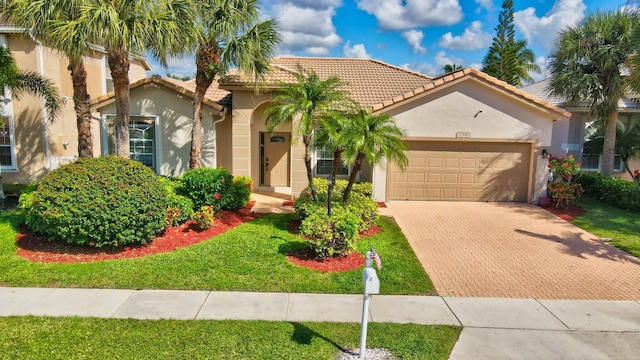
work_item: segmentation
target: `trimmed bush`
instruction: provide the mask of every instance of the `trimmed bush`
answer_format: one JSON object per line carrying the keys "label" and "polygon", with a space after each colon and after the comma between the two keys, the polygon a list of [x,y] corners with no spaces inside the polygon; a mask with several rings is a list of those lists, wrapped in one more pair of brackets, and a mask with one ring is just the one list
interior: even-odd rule
{"label": "trimmed bush", "polygon": [[200,229],[203,230],[213,227],[215,223],[214,210],[212,206],[203,206],[194,213],[193,217],[197,224]]}
{"label": "trimmed bush", "polygon": [[640,186],[635,182],[617,178],[609,178],[603,177],[599,174],[595,173],[582,173],[577,180],[585,190],[585,196],[597,199],[603,202],[619,208],[633,211],[640,212]]}
{"label": "trimmed bush", "polygon": [[113,156],[98,158],[81,158],[46,175],[34,193],[30,204],[25,195],[26,223],[32,230],[45,235],[51,240],[72,244],[100,247],[107,246],[115,247],[138,243],[145,244],[164,228],[167,205],[167,192],[153,171],[139,162]]}
{"label": "trimmed bush", "polygon": [[167,210],[165,220],[165,227],[176,226],[190,220],[194,216],[193,203],[187,196],[178,195],[175,189],[179,189],[180,185],[179,181],[169,178],[160,177],[160,182],[164,187],[167,192]]}
{"label": "trimmed bush", "polygon": [[26,186],[21,191],[19,199],[18,204],[21,209],[25,209],[25,210],[31,207],[33,203],[33,199],[35,191],[38,189],[39,184],[38,183],[34,183]]}
{"label": "trimmed bush", "polygon": [[322,259],[335,256],[345,256],[355,249],[355,243],[357,239],[359,225],[360,221],[356,215],[343,208],[336,208],[331,217],[324,213],[315,213],[303,220],[300,229],[300,233],[308,238],[311,247],[317,258]]}
{"label": "trimmed bush", "polygon": [[212,206],[215,212],[221,209],[233,210],[241,208],[246,205],[249,199],[253,184],[251,179],[247,177],[232,177],[230,173],[225,169],[221,167],[215,169],[203,167],[186,171],[180,179],[181,185],[179,194],[186,196],[192,200],[194,205],[194,209],[200,209],[204,206]]}

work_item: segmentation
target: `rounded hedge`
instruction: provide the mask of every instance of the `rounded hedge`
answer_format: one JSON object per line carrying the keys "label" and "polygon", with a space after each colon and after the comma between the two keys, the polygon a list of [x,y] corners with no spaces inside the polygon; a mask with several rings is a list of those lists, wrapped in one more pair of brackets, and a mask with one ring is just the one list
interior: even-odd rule
{"label": "rounded hedge", "polygon": [[146,243],[163,230],[167,208],[167,192],[153,171],[139,162],[114,156],[95,158],[81,158],[74,162],[53,171],[45,176],[30,200],[26,207],[26,223],[32,230],[45,235],[51,240],[72,244],[95,246],[95,247],[110,246],[116,247],[129,244]]}

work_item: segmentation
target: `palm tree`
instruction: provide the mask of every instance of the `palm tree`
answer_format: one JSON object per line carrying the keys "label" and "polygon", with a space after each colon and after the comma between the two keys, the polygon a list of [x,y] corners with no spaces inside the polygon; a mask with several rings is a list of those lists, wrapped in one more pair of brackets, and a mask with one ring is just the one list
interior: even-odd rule
{"label": "palm tree", "polygon": [[[629,160],[640,156],[640,120],[633,118],[632,117],[626,125],[617,121],[616,136],[616,142],[615,151],[623,162],[626,170],[632,179],[636,179],[628,165]],[[604,132],[601,128],[588,139],[585,143],[585,149],[587,153],[594,155],[599,155],[602,153],[605,139]]]}
{"label": "palm tree", "polygon": [[591,114],[604,121],[602,175],[607,177],[613,174],[616,138],[616,125],[618,118],[618,103],[628,90],[628,78],[621,69],[635,51],[631,40],[631,36],[639,20],[638,15],[624,10],[600,12],[591,14],[578,24],[567,28],[559,34],[554,51],[550,58],[550,70],[551,78],[549,87],[550,93],[566,98],[569,104],[586,104]]}
{"label": "palm tree", "polygon": [[331,176],[334,180],[337,177],[340,167],[343,163],[342,154],[344,153],[345,145],[349,140],[348,138],[348,134],[345,130],[350,120],[346,114],[337,113],[332,116],[322,119],[319,127],[314,134],[312,146],[317,149],[320,148],[328,148],[333,149],[333,160]]}
{"label": "palm tree", "polygon": [[[632,89],[636,94],[636,96],[640,96],[640,53],[634,52],[630,57],[627,65],[630,71],[629,82]],[[640,26],[636,26],[631,38],[632,46],[636,48],[636,49],[640,49]]]}
{"label": "palm tree", "polygon": [[448,73],[455,71],[460,70],[463,68],[461,65],[455,64],[446,64],[443,68],[443,70],[445,74]]}
{"label": "palm tree", "polygon": [[372,166],[378,165],[384,159],[394,162],[403,170],[405,169],[408,161],[405,152],[407,148],[404,138],[403,132],[397,125],[391,116],[385,113],[379,114],[371,114],[364,110],[359,110],[352,118],[344,132],[348,134],[344,136],[350,140],[345,144],[344,156],[352,166],[348,184],[343,194],[342,202],[347,202],[357,174],[361,170],[364,159]]}
{"label": "palm tree", "polygon": [[530,74],[531,72],[540,74],[541,70],[540,66],[536,64],[535,54],[527,46],[527,41],[523,39],[524,40],[515,41],[514,48],[516,55],[515,59],[517,64],[514,68],[514,72],[513,74],[514,78],[511,84],[515,86],[522,86],[526,82],[530,83],[535,81]]}
{"label": "palm tree", "polygon": [[0,88],[8,88],[17,100],[24,92],[43,97],[45,101],[45,107],[51,120],[55,119],[60,109],[62,102],[59,92],[51,80],[42,77],[39,73],[28,71],[21,71],[18,67],[8,48],[0,45]]}
{"label": "palm tree", "polygon": [[250,76],[255,77],[256,83],[269,70],[269,61],[280,39],[274,20],[259,21],[259,9],[258,0],[208,0],[195,2],[198,20],[196,24],[199,34],[197,42],[196,59],[196,73],[195,80],[196,86],[194,98],[192,137],[190,159],[190,168],[201,167],[202,143],[202,110],[205,94],[217,75],[224,75],[230,66],[235,66]]}
{"label": "palm tree", "polygon": [[353,103],[344,87],[347,85],[337,77],[333,76],[323,80],[313,71],[305,71],[299,66],[297,71],[293,73],[296,81],[292,83],[280,82],[281,92],[273,99],[274,103],[265,110],[267,130],[272,131],[286,124],[294,124],[294,134],[301,136],[305,149],[305,163],[308,181],[308,187],[314,200],[317,201],[317,194],[313,184],[313,179],[311,159],[311,148],[314,131],[318,128],[322,120],[336,115],[339,111],[351,108]]}
{"label": "palm tree", "polygon": [[86,74],[84,63],[82,56],[88,49],[88,44],[86,39],[87,31],[77,31],[67,38],[60,39],[51,36],[58,27],[65,26],[67,22],[79,18],[81,1],[70,1],[66,0],[54,1],[11,0],[6,2],[0,11],[0,15],[20,26],[28,28],[30,33],[40,40],[64,54],[69,60],[68,68],[72,79],[74,109],[76,113],[76,118],[78,133],[78,156],[83,157],[93,157],[93,142],[91,128],[90,96],[87,89]]}
{"label": "palm tree", "polygon": [[195,20],[193,4],[190,0],[66,0],[58,0],[62,7],[72,3],[79,6],[79,16],[61,22],[54,19],[55,29],[50,33],[54,44],[62,45],[63,48],[72,47],[66,44],[81,36],[88,43],[104,46],[107,53],[107,59],[113,80],[116,108],[117,155],[129,158],[129,71],[131,54],[148,52],[165,67],[167,55],[181,54],[193,43],[195,36],[191,29]]}

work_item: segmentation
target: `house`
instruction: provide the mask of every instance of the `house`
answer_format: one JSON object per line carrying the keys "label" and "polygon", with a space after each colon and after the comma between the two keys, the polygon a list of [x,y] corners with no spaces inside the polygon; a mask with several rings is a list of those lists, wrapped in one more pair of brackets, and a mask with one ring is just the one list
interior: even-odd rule
{"label": "house", "polygon": [[[72,97],[73,93],[70,74],[67,68],[68,62],[64,56],[29,35],[25,29],[10,24],[0,18],[0,46],[8,46],[20,69],[24,71],[34,71],[53,81],[58,88],[65,101],[63,108],[56,121],[51,122],[42,106],[42,99],[26,94],[17,101],[6,88],[0,92],[0,113],[7,119],[0,126],[0,171],[5,182],[18,183],[28,183],[37,181],[49,171],[57,167],[61,163],[70,161],[77,156],[77,126]],[[83,58],[86,67],[88,92],[92,97],[108,93],[113,87],[105,49],[95,46]],[[132,56],[129,76],[132,81],[144,78],[151,67],[144,57]],[[99,122],[97,120],[92,126],[94,141],[94,154],[100,154],[100,142],[96,141],[100,134]]]}
{"label": "house", "polygon": [[[364,167],[359,176],[360,181],[373,181],[375,200],[433,200],[533,202],[545,195],[548,170],[546,158],[541,155],[553,147],[554,123],[568,121],[571,114],[563,109],[474,69],[465,69],[434,78],[370,59],[279,57],[271,61],[272,69],[257,92],[250,79],[238,74],[223,78],[208,91],[205,115],[204,164],[212,166],[223,166],[236,175],[250,176],[254,181],[256,191],[274,191],[295,197],[307,186],[306,172],[303,160],[304,146],[292,134],[290,125],[269,133],[265,126],[263,113],[275,96],[279,81],[292,82],[298,66],[318,73],[321,77],[336,76],[349,84],[347,89],[362,106],[376,113],[385,112],[393,116],[399,126],[405,130],[408,148],[409,167],[403,172],[391,163]],[[183,173],[188,162],[188,136],[194,84],[155,76],[131,84],[131,116],[136,119],[134,129],[140,127],[139,139],[148,146],[133,147],[132,157],[141,159],[159,173],[165,175]],[[101,124],[101,148],[103,154],[109,153],[113,134],[109,120],[114,112],[113,93],[94,99],[92,105]],[[330,149],[318,149],[313,153],[314,176],[328,176],[332,158]],[[341,176],[348,176],[348,168],[342,168]],[[153,135],[143,133],[152,129]]]}
{"label": "house", "polygon": [[[549,78],[522,88],[522,90],[530,94],[571,112],[572,116],[568,119],[554,123],[553,134],[554,138],[549,152],[554,155],[572,155],[580,162],[583,171],[595,172],[600,171],[602,163],[601,156],[591,155],[585,152],[584,143],[596,130],[594,117],[589,114],[589,110],[585,105],[567,103],[565,99],[551,95],[548,90],[549,84]],[[618,122],[625,126],[633,121],[640,122],[640,99],[636,97],[627,97],[620,100],[618,106],[619,113]],[[620,158],[616,156],[614,160],[614,176],[632,180],[625,168],[624,164]],[[632,171],[640,168],[640,159],[634,159],[628,165]]]}

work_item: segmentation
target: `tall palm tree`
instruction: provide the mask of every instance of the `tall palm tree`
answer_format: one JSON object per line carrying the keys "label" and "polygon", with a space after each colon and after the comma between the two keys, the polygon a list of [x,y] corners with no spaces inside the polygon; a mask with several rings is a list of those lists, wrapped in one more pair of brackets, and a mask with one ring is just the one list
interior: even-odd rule
{"label": "tall palm tree", "polygon": [[404,140],[404,133],[397,125],[391,116],[385,113],[379,114],[371,114],[364,110],[360,110],[352,117],[348,125],[344,130],[349,141],[345,145],[344,155],[348,163],[352,165],[348,184],[343,194],[342,202],[347,202],[357,174],[361,169],[365,158],[371,166],[378,165],[383,159],[394,162],[403,170],[405,169],[408,161],[405,152],[407,146]]}
{"label": "tall palm tree", "polygon": [[0,88],[8,88],[11,92],[13,97],[17,99],[25,92],[42,97],[45,101],[45,107],[51,120],[55,119],[60,109],[62,103],[58,88],[50,80],[43,77],[38,73],[29,71],[21,71],[18,67],[9,49],[0,45]]}
{"label": "tall palm tree", "polygon": [[[636,93],[636,97],[640,97],[640,53],[636,50],[629,58],[627,66],[630,70],[629,83],[632,89]],[[631,38],[632,46],[636,48],[636,49],[640,49],[640,26],[636,26]]]}
{"label": "tall palm tree", "polygon": [[190,159],[190,168],[201,167],[202,143],[202,110],[205,94],[217,75],[224,75],[231,66],[235,66],[256,80],[256,84],[269,69],[269,62],[280,39],[274,20],[259,21],[259,7],[258,0],[204,0],[195,2],[197,13],[196,27],[198,34],[196,56],[196,74],[195,79],[196,87],[194,97],[192,137]]}
{"label": "tall palm tree", "polygon": [[80,2],[79,16],[61,22],[53,21],[59,25],[50,33],[54,44],[61,44],[66,48],[65,44],[78,38],[79,34],[84,34],[83,39],[88,43],[104,46],[107,53],[107,59],[113,81],[116,106],[117,155],[129,158],[129,79],[130,55],[147,51],[165,67],[168,55],[183,53],[194,40],[195,36],[191,29],[195,20],[193,3],[189,0],[57,0],[61,5]]}
{"label": "tall palm tree", "polygon": [[559,34],[554,51],[550,58],[550,71],[551,77],[549,89],[552,94],[564,97],[571,104],[586,104],[592,115],[604,121],[604,134],[602,172],[602,176],[611,176],[613,172],[616,140],[616,125],[618,118],[618,103],[628,90],[628,78],[622,70],[623,66],[635,51],[631,37],[640,20],[637,14],[622,10],[598,12],[591,14],[578,24],[567,28]]}
{"label": "tall palm tree", "polygon": [[[627,124],[617,122],[615,151],[623,162],[626,170],[633,180],[635,178],[628,164],[630,159],[637,158],[640,154],[640,121],[632,117]],[[585,151],[593,155],[600,155],[602,152],[605,138],[603,129],[601,128],[588,139],[585,143]]]}
{"label": "tall palm tree", "polygon": [[78,133],[78,156],[83,157],[93,157],[93,141],[91,127],[90,97],[87,87],[86,79],[87,75],[82,56],[88,49],[88,44],[86,38],[88,32],[80,30],[67,38],[56,38],[51,35],[58,27],[63,26],[69,21],[79,18],[82,1],[60,0],[6,0],[0,10],[0,15],[20,26],[27,28],[31,34],[51,47],[57,49],[69,59],[68,69],[72,79],[74,109],[76,113],[76,118]]}
{"label": "tall palm tree", "polygon": [[353,103],[344,87],[347,85],[337,77],[333,76],[323,80],[313,71],[305,71],[299,66],[297,71],[293,73],[296,81],[292,83],[280,82],[281,92],[273,99],[274,103],[265,110],[267,130],[272,131],[286,124],[294,124],[294,135],[301,136],[305,149],[304,159],[308,178],[308,187],[314,200],[317,200],[317,194],[313,184],[313,179],[311,159],[311,148],[314,131],[318,128],[322,120],[334,116],[338,112],[350,108]]}
{"label": "tall palm tree", "polygon": [[322,119],[319,127],[314,134],[312,146],[317,149],[326,148],[333,149],[333,160],[331,176],[334,180],[338,176],[339,170],[343,163],[342,153],[344,153],[345,145],[349,140],[348,137],[348,133],[344,131],[347,127],[350,120],[347,114],[337,113],[329,117]]}
{"label": "tall palm tree", "polygon": [[531,49],[527,48],[527,41],[523,39],[514,42],[514,51],[516,54],[515,60],[517,65],[514,68],[512,85],[517,86],[522,86],[526,82],[530,83],[535,81],[534,80],[530,73],[534,73],[541,74],[541,68],[536,63],[535,55]]}

